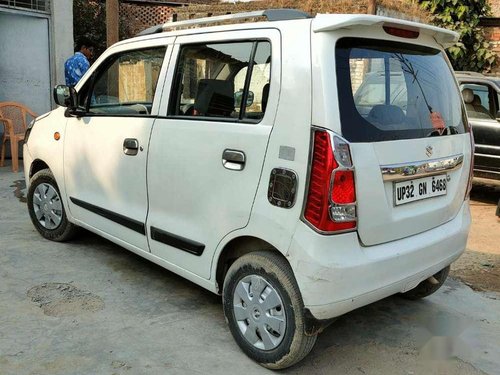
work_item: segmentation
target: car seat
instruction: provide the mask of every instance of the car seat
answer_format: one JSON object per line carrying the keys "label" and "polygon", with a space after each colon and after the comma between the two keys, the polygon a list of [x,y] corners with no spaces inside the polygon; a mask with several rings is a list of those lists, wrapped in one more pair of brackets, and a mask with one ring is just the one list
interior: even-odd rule
{"label": "car seat", "polygon": [[492,118],[489,112],[481,105],[481,101],[479,96],[474,94],[473,90],[468,88],[462,89],[462,95],[468,115],[473,118]]}
{"label": "car seat", "polygon": [[234,83],[230,81],[211,79],[201,79],[198,84],[198,87],[194,104],[194,111],[198,116],[203,116],[230,117],[234,110]]}
{"label": "car seat", "polygon": [[489,117],[491,118],[491,116],[488,110],[482,105],[480,97],[478,95],[474,95],[474,98],[472,104],[474,107],[476,112],[479,112],[485,114]]}

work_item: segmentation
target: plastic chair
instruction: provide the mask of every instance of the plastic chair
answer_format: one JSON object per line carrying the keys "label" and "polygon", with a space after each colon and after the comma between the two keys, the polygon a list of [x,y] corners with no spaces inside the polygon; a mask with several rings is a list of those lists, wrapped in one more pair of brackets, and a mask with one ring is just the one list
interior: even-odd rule
{"label": "plastic chair", "polygon": [[30,118],[36,119],[37,115],[27,107],[22,104],[14,102],[0,102],[0,124],[4,124],[4,132],[2,138],[2,142],[0,146],[1,150],[0,167],[4,167],[5,153],[5,142],[10,141],[12,164],[12,171],[17,172],[19,168],[18,161],[18,143],[24,140],[25,132],[28,124],[31,120]]}

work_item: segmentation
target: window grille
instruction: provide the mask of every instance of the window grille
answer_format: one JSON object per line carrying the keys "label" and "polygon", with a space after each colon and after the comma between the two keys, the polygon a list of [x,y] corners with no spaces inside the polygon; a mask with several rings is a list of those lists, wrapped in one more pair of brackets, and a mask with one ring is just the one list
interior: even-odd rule
{"label": "window grille", "polygon": [[0,0],[0,6],[5,6],[15,8],[20,8],[27,9],[44,12],[50,12],[49,4],[49,0]]}

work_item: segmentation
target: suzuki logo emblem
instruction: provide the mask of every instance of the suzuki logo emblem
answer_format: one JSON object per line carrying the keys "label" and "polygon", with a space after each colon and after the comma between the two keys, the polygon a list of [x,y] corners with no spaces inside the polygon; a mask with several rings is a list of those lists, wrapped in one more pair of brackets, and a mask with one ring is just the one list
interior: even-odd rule
{"label": "suzuki logo emblem", "polygon": [[429,158],[433,153],[433,147],[429,145],[429,146],[426,147],[426,154]]}

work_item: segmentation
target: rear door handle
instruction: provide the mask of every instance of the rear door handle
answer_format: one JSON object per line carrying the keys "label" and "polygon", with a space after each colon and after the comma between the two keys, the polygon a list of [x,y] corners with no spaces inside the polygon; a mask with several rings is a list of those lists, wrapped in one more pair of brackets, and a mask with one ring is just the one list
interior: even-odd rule
{"label": "rear door handle", "polygon": [[224,149],[222,157],[222,163],[225,168],[231,170],[240,171],[244,169],[246,161],[246,157],[244,152],[242,151],[230,149]]}
{"label": "rear door handle", "polygon": [[123,152],[127,155],[132,156],[137,155],[139,148],[139,143],[137,139],[131,138],[126,138],[123,143]]}

